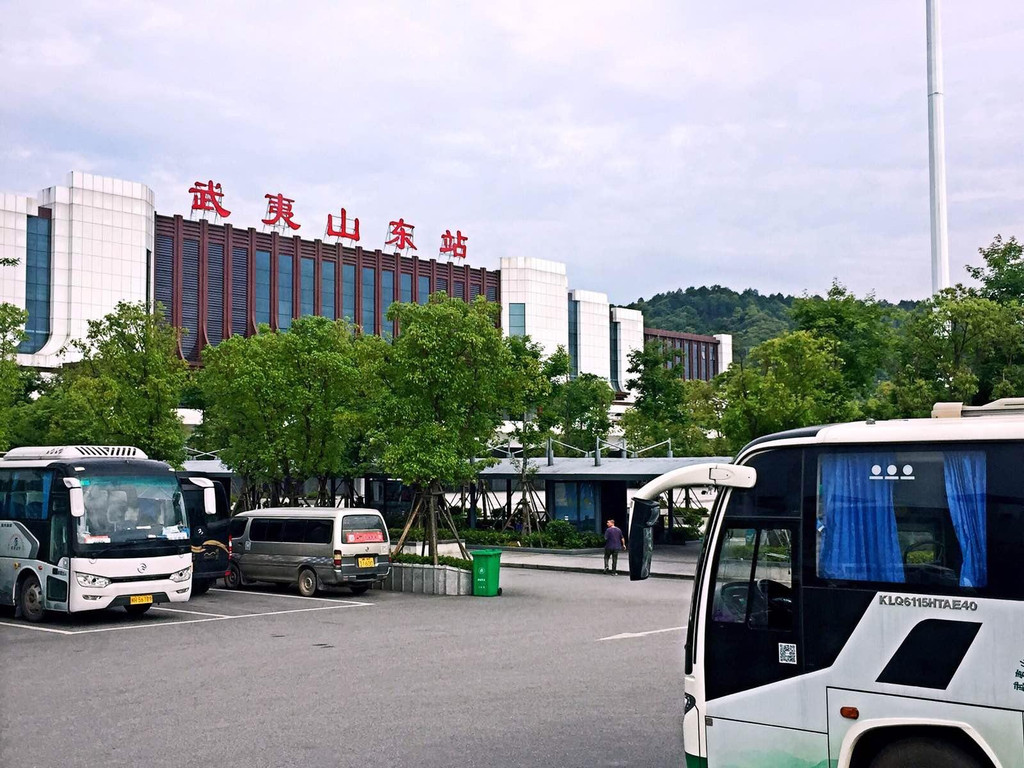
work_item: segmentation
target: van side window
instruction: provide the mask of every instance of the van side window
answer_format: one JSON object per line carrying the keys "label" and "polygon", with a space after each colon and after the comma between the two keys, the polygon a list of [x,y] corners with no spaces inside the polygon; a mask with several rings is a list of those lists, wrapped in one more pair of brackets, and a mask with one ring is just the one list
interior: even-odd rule
{"label": "van side window", "polygon": [[269,519],[267,523],[266,535],[264,540],[271,542],[281,542],[284,522],[283,520]]}
{"label": "van side window", "polygon": [[249,529],[249,538],[253,541],[267,541],[267,528],[270,520],[263,518],[256,518],[252,520]]}
{"label": "van side window", "polygon": [[300,543],[304,541],[305,531],[307,521],[302,519],[283,520],[283,527],[281,537],[281,542],[296,543]]}
{"label": "van side window", "polygon": [[244,533],[248,518],[233,518],[230,523],[229,528],[229,535],[233,538],[240,538]]}
{"label": "van side window", "polygon": [[308,543],[323,544],[330,544],[332,539],[333,525],[333,520],[308,520],[305,533],[305,540]]}

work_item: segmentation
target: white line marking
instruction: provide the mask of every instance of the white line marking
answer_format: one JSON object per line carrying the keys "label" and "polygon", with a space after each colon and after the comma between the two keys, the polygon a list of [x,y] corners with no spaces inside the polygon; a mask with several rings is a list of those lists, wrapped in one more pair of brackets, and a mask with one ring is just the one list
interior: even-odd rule
{"label": "white line marking", "polygon": [[649,635],[686,630],[685,626],[676,627],[633,633],[623,633],[607,637],[599,638],[597,642],[611,640],[631,639]]}
{"label": "white line marking", "polygon": [[271,597],[278,597],[294,599],[334,602],[349,602],[359,605],[364,604],[357,601],[345,600],[340,600],[328,597],[307,597],[283,593],[253,591],[240,589],[231,589],[211,588],[209,592],[220,592],[236,594],[242,594]]}
{"label": "white line marking", "polygon": [[214,618],[205,618],[142,624],[134,624],[66,632],[66,634],[76,635],[157,627],[172,627],[190,624],[235,620],[240,619],[318,611],[367,606],[372,606],[372,603],[349,603],[349,604],[325,606],[258,613],[246,614],[234,616],[226,616]]}
{"label": "white line marking", "polygon": [[176,613],[187,614],[219,618],[227,618],[229,615],[194,611],[182,609],[168,608],[160,606],[152,606],[151,610],[156,610]]}
{"label": "white line marking", "polygon": [[41,627],[28,624],[21,624],[17,623],[0,621],[0,625],[22,629],[46,632],[68,635],[76,634],[76,632],[67,630],[62,630],[53,628]]}

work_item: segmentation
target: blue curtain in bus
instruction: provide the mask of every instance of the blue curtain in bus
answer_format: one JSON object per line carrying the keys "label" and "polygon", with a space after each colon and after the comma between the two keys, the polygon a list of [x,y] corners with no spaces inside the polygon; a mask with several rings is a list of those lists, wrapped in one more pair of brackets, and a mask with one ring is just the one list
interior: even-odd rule
{"label": "blue curtain in bus", "polygon": [[986,520],[986,464],[984,451],[961,452],[951,451],[944,454],[944,473],[946,494],[952,521],[963,556],[959,586],[972,587],[984,587],[987,583]]}
{"label": "blue curtain in bus", "polygon": [[42,472],[42,496],[41,519],[48,519],[50,507],[49,503],[51,487],[53,478],[53,473],[49,471]]}
{"label": "blue curtain in bus", "polygon": [[893,464],[893,457],[882,454],[835,454],[823,456],[821,462],[821,490],[824,518],[820,523],[823,528],[818,570],[820,577],[836,579],[903,583],[904,574],[893,504],[893,481],[885,479],[885,469]]}

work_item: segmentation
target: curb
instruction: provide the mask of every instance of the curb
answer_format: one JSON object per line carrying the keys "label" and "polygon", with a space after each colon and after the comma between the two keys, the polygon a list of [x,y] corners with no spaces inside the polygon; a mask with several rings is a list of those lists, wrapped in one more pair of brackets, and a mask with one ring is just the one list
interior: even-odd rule
{"label": "curb", "polygon": [[[575,566],[562,566],[539,564],[501,562],[500,566],[502,569],[507,568],[511,568],[578,573],[604,574],[603,568],[590,568]],[[651,573],[649,578],[671,579],[693,581],[695,575],[683,574]]]}

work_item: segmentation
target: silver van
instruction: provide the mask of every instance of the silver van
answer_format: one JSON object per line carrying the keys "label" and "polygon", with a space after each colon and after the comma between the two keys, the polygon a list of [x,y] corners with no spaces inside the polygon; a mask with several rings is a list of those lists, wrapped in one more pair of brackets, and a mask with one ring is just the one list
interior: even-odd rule
{"label": "silver van", "polygon": [[374,582],[383,580],[390,571],[389,538],[384,519],[376,510],[352,508],[271,508],[243,512],[231,519],[229,544],[230,558],[225,584],[230,588],[257,581],[297,584],[301,596],[312,597],[322,585],[346,585],[355,596],[366,592]]}

